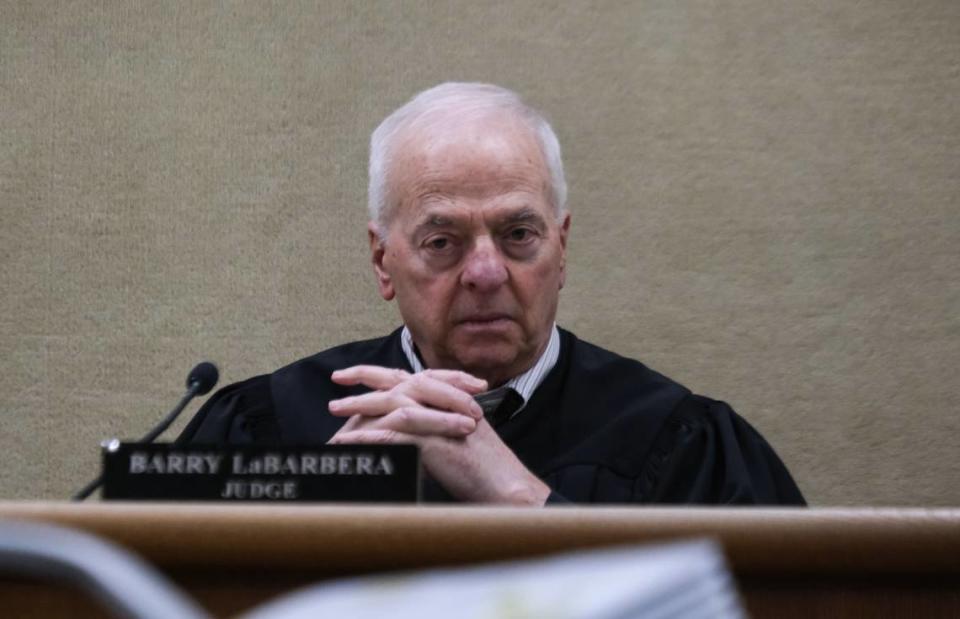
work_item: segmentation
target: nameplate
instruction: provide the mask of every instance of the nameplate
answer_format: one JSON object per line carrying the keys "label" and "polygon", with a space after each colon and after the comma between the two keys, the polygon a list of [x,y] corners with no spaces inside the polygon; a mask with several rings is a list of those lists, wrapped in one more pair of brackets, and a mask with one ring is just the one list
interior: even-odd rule
{"label": "nameplate", "polygon": [[194,444],[179,446],[166,443],[114,443],[103,450],[104,483],[101,497],[105,500],[323,502],[415,502],[419,499],[420,479],[419,452],[415,445],[366,445],[282,446],[274,447],[255,445],[233,446]]}

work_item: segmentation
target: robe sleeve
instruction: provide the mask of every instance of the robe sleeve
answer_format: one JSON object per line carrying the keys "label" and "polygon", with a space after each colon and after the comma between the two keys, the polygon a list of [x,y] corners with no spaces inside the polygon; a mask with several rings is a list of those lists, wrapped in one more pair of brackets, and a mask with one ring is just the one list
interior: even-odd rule
{"label": "robe sleeve", "polygon": [[649,502],[677,504],[806,505],[805,500],[787,469],[773,449],[759,433],[725,403],[698,396],[688,396],[677,408],[663,428],[640,476],[641,494]]}
{"label": "robe sleeve", "polygon": [[242,382],[230,385],[218,391],[206,401],[178,438],[176,443],[223,443],[240,444],[262,442],[279,442],[280,438],[278,425],[275,415],[269,375],[255,377]]}

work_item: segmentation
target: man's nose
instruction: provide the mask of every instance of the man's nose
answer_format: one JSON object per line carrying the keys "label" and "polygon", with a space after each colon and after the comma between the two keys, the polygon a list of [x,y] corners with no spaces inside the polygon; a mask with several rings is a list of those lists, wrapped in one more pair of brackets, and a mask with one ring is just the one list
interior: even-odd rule
{"label": "man's nose", "polygon": [[464,267],[461,277],[461,283],[466,287],[479,292],[493,291],[506,282],[509,277],[504,259],[495,243],[488,237],[481,237],[473,245],[465,259]]}

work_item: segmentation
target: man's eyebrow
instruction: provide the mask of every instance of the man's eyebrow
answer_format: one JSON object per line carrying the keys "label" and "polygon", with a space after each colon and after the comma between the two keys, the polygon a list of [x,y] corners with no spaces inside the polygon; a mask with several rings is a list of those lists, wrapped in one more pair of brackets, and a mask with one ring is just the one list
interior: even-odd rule
{"label": "man's eyebrow", "polygon": [[447,216],[437,213],[426,213],[416,223],[411,231],[411,238],[416,239],[422,238],[433,231],[440,230],[447,230],[453,228],[455,224],[454,220]]}
{"label": "man's eyebrow", "polygon": [[543,225],[544,221],[544,217],[534,209],[529,207],[525,207],[508,215],[503,219],[503,223],[509,224],[527,222],[532,222]]}
{"label": "man's eyebrow", "polygon": [[451,218],[438,214],[434,213],[432,214],[428,214],[417,223],[417,228],[430,228],[447,227],[452,225],[453,221]]}
{"label": "man's eyebrow", "polygon": [[[499,220],[499,225],[509,225],[528,222],[537,225],[542,226],[546,223],[543,217],[536,209],[529,207],[524,207],[516,211],[509,213]],[[448,228],[457,224],[454,218],[438,213],[426,213],[415,226],[415,230],[419,232],[440,228]]]}

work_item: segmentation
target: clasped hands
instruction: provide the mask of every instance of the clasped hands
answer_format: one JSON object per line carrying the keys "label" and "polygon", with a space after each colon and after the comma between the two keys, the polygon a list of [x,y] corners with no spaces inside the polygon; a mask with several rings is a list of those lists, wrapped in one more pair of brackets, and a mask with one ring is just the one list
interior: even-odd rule
{"label": "clasped hands", "polygon": [[456,498],[465,501],[522,505],[543,505],[550,491],[544,483],[525,467],[484,418],[482,409],[472,396],[487,390],[487,382],[466,373],[453,370],[428,370],[415,374],[398,369],[367,365],[360,365],[333,372],[331,379],[338,384],[348,386],[362,384],[374,390],[368,393],[329,401],[329,412],[335,416],[348,417],[344,425],[330,440],[330,444],[370,443],[374,444],[412,443],[420,446],[423,465],[431,476]]}

